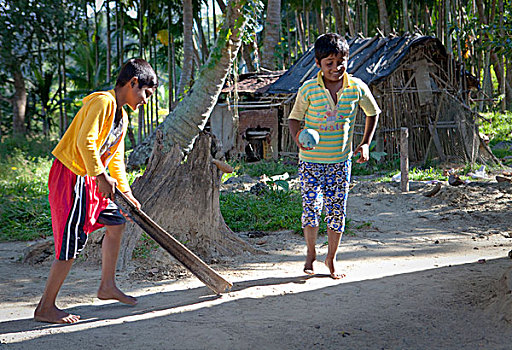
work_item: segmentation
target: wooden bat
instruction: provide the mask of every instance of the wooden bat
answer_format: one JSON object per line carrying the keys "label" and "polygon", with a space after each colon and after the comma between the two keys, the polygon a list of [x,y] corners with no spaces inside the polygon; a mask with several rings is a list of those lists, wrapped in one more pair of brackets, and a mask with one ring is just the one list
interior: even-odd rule
{"label": "wooden bat", "polygon": [[233,167],[226,163],[222,161],[215,159],[212,160],[212,161],[218,168],[219,169],[225,173],[231,173],[234,171]]}
{"label": "wooden bat", "polygon": [[186,247],[162,228],[145,213],[136,207],[125,194],[120,191],[116,191],[116,196],[114,201],[148,234],[161,246],[174,257],[179,261],[191,272],[208,287],[218,295],[228,290],[232,287],[232,283],[226,280]]}

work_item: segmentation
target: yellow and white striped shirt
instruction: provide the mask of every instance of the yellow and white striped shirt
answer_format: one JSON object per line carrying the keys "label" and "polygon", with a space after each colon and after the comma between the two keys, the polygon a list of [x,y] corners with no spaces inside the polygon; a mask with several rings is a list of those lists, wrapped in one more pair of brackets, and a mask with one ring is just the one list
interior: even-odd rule
{"label": "yellow and white striped shirt", "polygon": [[298,91],[294,106],[288,118],[305,122],[305,128],[316,129],[320,135],[320,143],[312,150],[300,150],[299,159],[314,163],[336,163],[345,161],[352,156],[352,145],[354,126],[357,113],[357,106],[361,107],[367,116],[378,115],[381,111],[367,85],[361,80],[345,73],[343,77],[343,86],[337,93],[337,104],[335,104],[329,91],[324,84],[321,70],[316,79],[312,79],[305,82]]}

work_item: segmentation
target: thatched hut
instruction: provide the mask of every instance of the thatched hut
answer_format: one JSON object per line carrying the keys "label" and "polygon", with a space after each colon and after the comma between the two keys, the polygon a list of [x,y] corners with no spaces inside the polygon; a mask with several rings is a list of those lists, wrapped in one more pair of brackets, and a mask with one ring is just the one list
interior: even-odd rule
{"label": "thatched hut", "polygon": [[[466,79],[460,79],[460,70],[439,40],[430,36],[407,35],[400,37],[381,37],[365,38],[357,37],[348,40],[350,48],[350,58],[347,71],[367,83],[383,111],[381,115],[375,139],[377,141],[376,150],[386,152],[389,158],[399,153],[399,141],[401,127],[409,127],[409,155],[411,162],[424,161],[428,158],[437,158],[442,161],[473,162],[489,156],[487,148],[479,153],[480,142],[475,121],[476,115],[467,105],[464,100],[468,90]],[[275,118],[278,134],[273,133],[270,141],[274,148],[274,156],[279,155],[296,154],[297,149],[287,129],[287,117],[292,107],[296,93],[304,81],[314,78],[320,69],[316,67],[313,47],[270,86],[266,86],[259,97],[253,94],[252,102],[246,100],[244,106],[252,106],[252,112],[247,109],[239,109],[249,118],[255,117],[264,110]],[[364,119],[361,111],[356,119],[355,132],[355,143],[364,132]]]}

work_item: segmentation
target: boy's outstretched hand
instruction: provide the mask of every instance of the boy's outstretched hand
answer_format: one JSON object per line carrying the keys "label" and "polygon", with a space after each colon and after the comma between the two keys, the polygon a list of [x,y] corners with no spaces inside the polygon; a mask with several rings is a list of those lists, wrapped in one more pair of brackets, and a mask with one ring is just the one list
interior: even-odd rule
{"label": "boy's outstretched hand", "polygon": [[367,162],[369,159],[369,145],[367,144],[361,144],[355,149],[354,154],[354,156],[360,153],[360,157],[358,158],[356,162],[361,164]]}

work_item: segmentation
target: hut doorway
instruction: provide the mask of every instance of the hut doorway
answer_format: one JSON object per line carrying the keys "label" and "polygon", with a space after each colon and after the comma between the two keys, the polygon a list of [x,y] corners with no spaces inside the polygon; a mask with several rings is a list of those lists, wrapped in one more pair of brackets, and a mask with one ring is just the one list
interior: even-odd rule
{"label": "hut doorway", "polygon": [[268,128],[255,127],[257,128],[247,128],[243,136],[243,137],[247,142],[245,149],[245,157],[247,162],[254,162],[259,161],[263,159],[268,159],[272,157],[271,136],[271,130]]}

